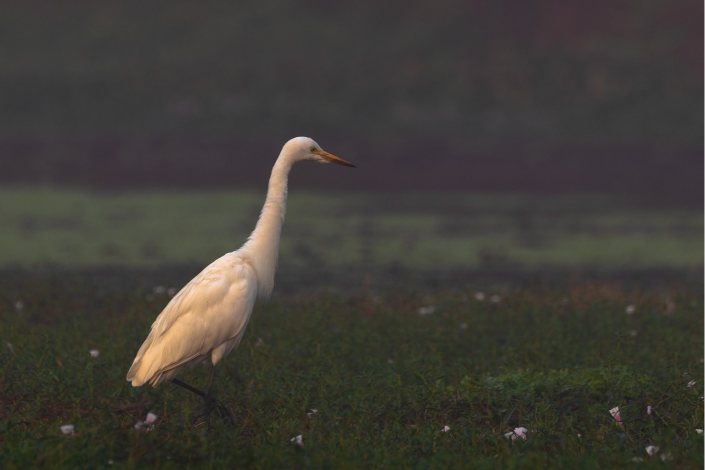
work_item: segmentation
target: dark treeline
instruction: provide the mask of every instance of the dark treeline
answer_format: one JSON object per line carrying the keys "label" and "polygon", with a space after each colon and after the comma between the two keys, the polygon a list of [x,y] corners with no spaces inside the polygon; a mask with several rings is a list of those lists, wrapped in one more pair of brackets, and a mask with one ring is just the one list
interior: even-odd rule
{"label": "dark treeline", "polygon": [[[259,181],[284,139],[304,133],[382,173],[375,175],[363,171],[353,185],[359,189],[432,189],[637,191],[685,201],[701,197],[703,76],[702,3],[695,1],[637,0],[578,2],[533,1],[529,2],[464,0],[361,2],[271,0],[262,2],[21,2],[3,7],[0,23],[0,180],[6,182],[45,182],[106,186],[223,186]],[[394,175],[402,164],[408,168],[403,175]],[[316,172],[305,182],[318,184]]]}

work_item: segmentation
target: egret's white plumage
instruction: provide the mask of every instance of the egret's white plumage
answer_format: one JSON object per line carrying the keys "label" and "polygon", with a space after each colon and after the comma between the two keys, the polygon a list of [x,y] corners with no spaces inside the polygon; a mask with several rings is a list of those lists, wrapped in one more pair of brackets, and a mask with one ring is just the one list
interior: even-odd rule
{"label": "egret's white plumage", "polygon": [[210,264],[174,296],[154,322],[147,338],[139,350],[126,377],[134,387],[149,383],[155,386],[172,378],[187,366],[209,359],[214,366],[240,342],[250,317],[256,298],[268,298],[273,289],[281,229],[285,214],[288,175],[293,163],[304,160],[312,160],[324,163],[336,163],[347,166],[355,166],[350,163],[322,150],[316,142],[306,137],[296,137],[285,144],[272,170],[266,199],[256,226],[245,244],[238,250],[224,255]]}

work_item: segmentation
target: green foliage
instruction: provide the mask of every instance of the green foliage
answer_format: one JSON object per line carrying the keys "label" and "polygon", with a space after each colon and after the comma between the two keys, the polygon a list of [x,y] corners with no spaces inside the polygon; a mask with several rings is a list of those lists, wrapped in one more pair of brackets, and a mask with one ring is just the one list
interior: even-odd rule
{"label": "green foliage", "polygon": [[[56,275],[0,272],[0,464],[3,468],[50,467],[155,467],[353,468],[545,467],[617,467],[631,464],[634,458],[660,463],[660,455],[682,469],[703,467],[703,438],[694,431],[703,428],[702,380],[703,306],[701,287],[684,282],[656,288],[629,287],[619,282],[574,281],[555,287],[498,285],[486,291],[484,301],[476,297],[478,287],[427,290],[413,285],[382,291],[369,285],[341,294],[311,292],[312,285],[301,284],[297,294],[276,297],[271,303],[258,305],[241,347],[219,365],[218,394],[237,416],[232,429],[213,418],[210,430],[191,431],[190,420],[201,404],[192,394],[168,384],[157,389],[132,389],[123,377],[153,318],[168,300],[168,294],[154,288],[154,280],[174,279],[167,270],[146,274],[114,270],[100,276],[60,270]],[[132,427],[150,410],[160,417],[151,432]],[[198,386],[205,381],[205,370],[197,367],[182,377]],[[527,439],[512,441],[504,436],[520,425],[528,429]],[[69,423],[76,427],[74,436],[62,435],[58,426]],[[652,443],[662,449],[651,459],[643,449]],[[608,411],[618,405],[623,423],[618,425]],[[304,448],[297,448],[289,439],[303,433]],[[93,347],[101,351],[96,359],[87,354]],[[628,304],[636,306],[632,315],[624,311]]]}

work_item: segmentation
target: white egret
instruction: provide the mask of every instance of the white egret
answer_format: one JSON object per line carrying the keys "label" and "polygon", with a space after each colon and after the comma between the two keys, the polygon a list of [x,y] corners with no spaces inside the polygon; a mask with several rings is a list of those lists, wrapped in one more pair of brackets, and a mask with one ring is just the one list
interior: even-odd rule
{"label": "white egret", "polygon": [[[351,163],[323,150],[314,140],[306,137],[295,137],[284,145],[272,169],[266,199],[256,226],[244,245],[236,251],[228,253],[212,262],[173,297],[151,326],[151,331],[139,350],[126,377],[135,388],[149,382],[153,387],[169,380],[203,397],[205,401],[205,418],[216,405],[223,415],[229,415],[212,397],[211,392],[216,364],[240,343],[249,320],[256,298],[268,298],[272,292],[278,256],[281,229],[285,214],[288,175],[293,164],[307,159],[322,163],[335,163],[354,168]],[[212,364],[207,389],[203,392],[173,377],[188,367],[203,361]]]}

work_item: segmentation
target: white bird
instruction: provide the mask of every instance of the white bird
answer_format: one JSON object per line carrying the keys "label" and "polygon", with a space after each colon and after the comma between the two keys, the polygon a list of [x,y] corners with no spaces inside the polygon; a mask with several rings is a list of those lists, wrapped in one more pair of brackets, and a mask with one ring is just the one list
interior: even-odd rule
{"label": "white bird", "polygon": [[[251,315],[256,298],[268,298],[273,290],[281,230],[285,215],[288,175],[293,164],[307,159],[322,163],[335,163],[354,168],[351,163],[323,150],[314,140],[306,137],[295,137],[284,145],[272,169],[266,199],[256,226],[244,245],[236,251],[225,254],[211,263],[175,295],[152,324],[150,333],[139,350],[127,374],[127,379],[135,388],[149,382],[153,387],[169,380],[202,396],[206,403],[205,416],[215,405],[222,411],[211,395],[215,366],[226,355],[240,343]],[[206,391],[202,392],[173,377],[188,367],[203,361],[209,362],[212,367]]]}

